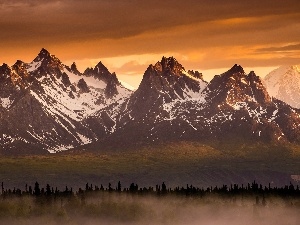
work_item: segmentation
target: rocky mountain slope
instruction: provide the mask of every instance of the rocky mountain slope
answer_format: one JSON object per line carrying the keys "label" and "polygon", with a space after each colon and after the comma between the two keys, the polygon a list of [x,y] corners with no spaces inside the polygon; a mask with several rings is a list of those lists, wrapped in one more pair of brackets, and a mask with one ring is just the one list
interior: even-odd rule
{"label": "rocky mountain slope", "polygon": [[89,143],[98,139],[97,135],[85,124],[82,121],[85,117],[98,110],[129,96],[131,92],[122,86],[117,79],[115,74],[111,74],[100,62],[95,68],[89,68],[82,75],[77,69],[75,63],[70,67],[62,64],[60,60],[43,48],[36,58],[30,63],[25,63],[19,60],[11,67],[4,64],[0,67],[1,86],[0,99],[0,144],[1,150],[5,152],[23,151],[26,152],[42,152],[46,151],[53,152],[69,149],[80,145]]}
{"label": "rocky mountain slope", "polygon": [[[202,102],[201,92],[206,88],[207,84],[203,79],[202,74],[196,71],[188,71],[172,57],[168,58],[163,57],[161,61],[158,62],[154,65],[150,65],[145,72],[143,78],[139,87],[122,105],[118,105],[114,108],[100,110],[93,119],[97,120],[102,119],[104,114],[110,113],[109,118],[113,118],[110,124],[114,126],[114,132],[110,135],[103,138],[100,142],[102,146],[106,146],[125,147],[135,145],[154,143],[158,143],[163,140],[171,140],[173,135],[182,137],[181,127],[191,128],[189,121],[182,118],[175,120],[171,111],[172,106],[178,104],[186,104],[182,110],[190,110],[194,103]],[[99,142],[95,142],[97,147]]]}
{"label": "rocky mountain slope", "polygon": [[129,147],[144,146],[169,142],[188,141],[198,142],[217,141],[234,142],[238,140],[255,143],[300,143],[300,111],[279,100],[270,96],[262,81],[253,71],[246,75],[241,65],[235,65],[225,73],[216,76],[208,83],[204,81],[201,72],[187,70],[173,57],[168,58],[164,57],[157,63],[148,67],[145,72],[140,86],[134,93],[121,85],[115,73],[110,73],[106,67],[100,62],[93,68],[88,68],[82,73],[78,71],[75,62],[70,67],[66,66],[57,58],[43,48],[36,58],[30,63],[18,61],[11,67],[5,64],[0,67],[0,148],[3,153],[38,153],[62,151],[84,145],[85,149],[100,150],[106,148],[123,149]]}
{"label": "rocky mountain slope", "polygon": [[271,96],[281,100],[285,102],[293,107],[298,108],[300,108],[300,65],[296,65],[292,66],[282,66],[274,70],[267,75],[264,79],[265,84],[268,91]]}
{"label": "rocky mountain slope", "polygon": [[[139,87],[120,108],[120,113],[115,118],[116,132],[97,142],[92,148],[98,149],[99,143],[103,146],[111,146],[118,148],[129,146],[138,146],[186,140],[203,142],[208,141],[220,141],[233,142],[237,139],[248,142],[285,143],[291,142],[299,144],[299,126],[300,122],[299,111],[279,100],[271,98],[259,77],[253,71],[246,74],[241,66],[235,65],[225,73],[215,76],[208,85],[200,78],[187,73],[181,65],[173,58],[163,58],[161,62],[149,66]],[[161,66],[166,62],[167,67]]]}

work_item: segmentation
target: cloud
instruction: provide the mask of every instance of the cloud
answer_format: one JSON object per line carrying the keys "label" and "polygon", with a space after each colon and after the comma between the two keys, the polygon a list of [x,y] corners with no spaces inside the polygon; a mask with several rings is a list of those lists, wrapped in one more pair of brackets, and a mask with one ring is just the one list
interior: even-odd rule
{"label": "cloud", "polygon": [[[233,18],[258,17],[272,15],[282,15],[299,14],[294,6],[299,6],[298,1],[288,0],[284,2],[278,0],[272,1],[271,5],[269,1],[260,1],[256,0],[249,2],[242,1],[238,2],[232,0],[228,1],[222,0],[189,0],[157,1],[159,0],[145,1],[132,0],[128,1],[120,0],[110,1],[100,0],[81,1],[77,0],[55,1],[30,1],[4,1],[2,8],[11,9],[2,16],[1,24],[5,30],[6,37],[15,38],[16,34],[21,35],[26,39],[37,37],[46,41],[69,41],[99,39],[105,38],[112,39],[117,39],[135,36],[147,32],[175,28],[179,26],[196,24],[219,20],[225,20]],[[29,27],[31,32],[26,32]]]}
{"label": "cloud", "polygon": [[279,52],[295,52],[300,51],[300,43],[296,44],[292,44],[279,47],[276,46],[264,48],[257,49],[258,54],[259,53],[264,52],[268,53]]}
{"label": "cloud", "polygon": [[58,0],[21,0],[0,0],[0,7],[3,12],[21,11],[22,12],[26,11],[39,9],[43,8],[47,8],[46,7],[51,10],[51,6],[56,6],[60,4],[62,2]]}
{"label": "cloud", "polygon": [[148,66],[147,64],[140,64],[139,62],[135,61],[131,61],[127,62],[120,67],[114,69],[117,69],[118,73],[122,74],[126,74],[131,75],[131,74],[135,75],[138,74],[142,74]]}
{"label": "cloud", "polygon": [[[144,65],[143,72],[148,65],[160,59],[162,55],[186,56],[188,60],[182,60],[185,67],[193,69],[207,69],[228,67],[235,63],[245,62],[250,65],[275,64],[289,60],[296,61],[299,57],[299,52],[288,49],[275,49],[279,46],[298,45],[300,38],[300,0],[257,0],[247,1],[225,0],[151,0],[147,1],[133,0],[91,0],[87,1],[77,0],[52,1],[40,0],[0,0],[1,19],[0,24],[0,51],[6,54],[0,54],[0,62],[12,63],[17,59],[32,60],[43,46],[56,55],[63,61],[73,61],[95,59],[109,59],[118,60],[122,57],[127,59],[118,65],[111,63],[111,71],[116,70],[127,74],[140,71]],[[146,61],[129,57],[145,55]],[[297,48],[300,46],[291,46],[288,48]],[[280,56],[277,51],[281,51]]]}

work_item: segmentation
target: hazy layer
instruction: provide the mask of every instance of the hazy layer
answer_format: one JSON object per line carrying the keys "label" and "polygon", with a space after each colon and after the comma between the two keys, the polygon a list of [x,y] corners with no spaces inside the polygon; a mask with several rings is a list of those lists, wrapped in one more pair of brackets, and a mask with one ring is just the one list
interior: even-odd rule
{"label": "hazy layer", "polygon": [[122,195],[102,193],[97,195],[86,196],[83,203],[82,199],[65,200],[61,201],[60,199],[48,204],[29,198],[0,200],[1,213],[0,214],[0,224],[24,225],[31,224],[84,224],[88,225],[101,224],[151,225],[158,224],[169,224],[178,225],[182,224],[191,225],[207,224],[222,225],[228,224],[235,225],[245,224],[246,225],[297,225],[300,221],[300,204],[299,199],[284,199],[272,197],[266,197],[266,206],[261,205],[261,195],[259,204],[256,204],[255,196],[224,197],[218,196],[211,196],[202,198],[172,197],[146,197],[127,194]]}

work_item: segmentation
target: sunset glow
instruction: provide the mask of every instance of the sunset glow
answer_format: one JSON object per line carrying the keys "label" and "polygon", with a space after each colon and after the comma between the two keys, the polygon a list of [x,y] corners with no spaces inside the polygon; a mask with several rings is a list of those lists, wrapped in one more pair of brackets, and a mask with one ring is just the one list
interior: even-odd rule
{"label": "sunset glow", "polygon": [[264,76],[274,68],[284,64],[292,65],[300,63],[300,17],[299,8],[300,4],[298,0],[250,1],[199,0],[169,1],[112,1],[82,1],[76,0],[54,1],[21,1],[17,0],[11,1],[0,0],[1,15],[0,38],[0,63],[14,64],[17,59],[22,59],[30,62],[43,47],[62,60],[65,64],[71,64],[74,60],[81,71],[102,61],[111,72],[116,72],[118,77],[136,88],[138,85],[147,66],[160,60],[162,56],[173,56],[188,69],[198,70],[203,73],[205,78],[209,80],[215,75],[229,68],[236,63],[255,71],[259,76]]}

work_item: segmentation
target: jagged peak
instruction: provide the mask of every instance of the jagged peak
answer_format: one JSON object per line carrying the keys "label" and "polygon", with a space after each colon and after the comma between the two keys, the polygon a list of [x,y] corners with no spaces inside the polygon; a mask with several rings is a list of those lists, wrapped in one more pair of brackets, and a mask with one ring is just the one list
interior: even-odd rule
{"label": "jagged peak", "polygon": [[149,95],[151,99],[151,96],[156,96],[157,94],[162,97],[162,95],[167,103],[173,99],[182,99],[189,98],[193,95],[190,93],[197,93],[193,96],[200,96],[200,92],[206,87],[207,83],[202,78],[202,74],[196,71],[186,71],[182,65],[173,57],[162,57],[162,60],[157,62],[156,64],[150,64],[144,74],[141,82],[136,92],[136,97],[141,93],[142,99],[144,99],[145,95]]}
{"label": "jagged peak", "polygon": [[112,79],[118,86],[120,83],[116,75],[113,71],[113,73],[109,72],[109,70],[105,67],[101,61],[93,68],[88,68],[84,71],[83,75],[88,77],[91,76],[99,80],[101,80],[107,83],[111,81]]}
{"label": "jagged peak", "polygon": [[55,55],[51,55],[48,50],[47,50],[43,48],[42,49],[37,56],[33,61],[34,62],[43,62],[44,65],[49,63],[50,62],[54,62],[56,64],[61,64],[61,62]]}
{"label": "jagged peak", "polygon": [[78,81],[77,86],[80,90],[81,93],[88,93],[90,90],[86,82],[83,78],[82,78]]}
{"label": "jagged peak", "polygon": [[256,75],[254,71],[252,71],[246,75],[243,69],[240,65],[235,64],[231,69],[224,73],[219,76],[215,76],[210,83],[207,88],[205,92],[207,95],[207,100],[219,104],[225,102],[233,107],[237,102],[257,102],[261,104],[265,104],[271,101],[270,97],[262,83],[260,77]]}
{"label": "jagged peak", "polygon": [[144,77],[147,81],[147,79],[151,79],[154,77],[164,77],[168,79],[173,76],[185,78],[183,79],[189,79],[196,80],[198,83],[200,79],[201,80],[206,83],[207,83],[203,78],[203,74],[197,71],[190,70],[186,71],[184,67],[172,56],[171,57],[167,57],[163,56],[162,59],[155,64],[150,64],[146,70],[144,74]]}
{"label": "jagged peak", "polygon": [[242,66],[238,65],[239,64],[234,64],[229,70],[219,75],[215,75],[214,79],[221,79],[230,80],[228,79],[237,80],[235,79],[239,80],[243,77],[245,77],[247,76]]}
{"label": "jagged peak", "polygon": [[99,72],[105,72],[103,71],[108,72],[109,72],[106,66],[104,66],[104,65],[101,61],[95,66],[95,70],[97,70]]}
{"label": "jagged peak", "polygon": [[203,80],[203,74],[198,71],[190,70],[188,70],[187,73],[196,78],[199,79]]}
{"label": "jagged peak", "polygon": [[248,77],[248,79],[250,82],[253,81],[251,82],[255,81],[257,83],[262,85],[263,83],[261,78],[257,75],[256,74],[254,71],[250,71],[250,72],[247,77]]}
{"label": "jagged peak", "polygon": [[154,66],[154,68],[158,71],[164,72],[165,71],[171,71],[176,73],[180,72],[185,69],[184,68],[173,56],[169,57],[167,57],[163,56],[160,62],[159,60]]}
{"label": "jagged peak", "polygon": [[7,64],[3,63],[0,67],[0,77],[7,77],[8,75],[11,71],[11,69]]}
{"label": "jagged peak", "polygon": [[250,77],[258,77],[254,71],[249,71],[251,72],[247,75]]}
{"label": "jagged peak", "polygon": [[107,67],[105,67],[103,63],[100,61],[94,68],[90,67],[87,68],[84,72],[84,74],[89,75],[93,75],[107,73],[107,74],[109,73],[110,75],[109,69],[108,71]]}
{"label": "jagged peak", "polygon": [[161,60],[161,64],[165,64],[163,63],[169,64],[173,64],[178,63],[178,62],[175,57],[172,56],[168,57],[163,56]]}
{"label": "jagged peak", "polygon": [[76,73],[74,74],[80,75],[81,74],[77,68],[77,66],[75,62],[73,62],[70,67],[71,72]]}
{"label": "jagged peak", "polygon": [[8,64],[4,63],[0,66],[0,68],[5,69],[10,69],[10,66]]}
{"label": "jagged peak", "polygon": [[17,60],[15,64],[13,65],[19,66],[24,64],[24,62],[20,60]]}
{"label": "jagged peak", "polygon": [[33,61],[34,62],[45,61],[43,60],[48,59],[47,61],[51,60],[51,56],[49,52],[50,51],[45,50],[47,49],[42,48],[36,57]]}
{"label": "jagged peak", "polygon": [[46,58],[51,57],[50,52],[44,48],[42,48],[38,55],[38,56],[42,58]]}
{"label": "jagged peak", "polygon": [[18,59],[12,67],[14,70],[17,70],[23,67],[21,66],[24,66],[25,64],[23,61],[19,60]]}
{"label": "jagged peak", "polygon": [[245,74],[245,72],[242,66],[237,64],[235,64],[232,68],[227,71],[228,74],[228,72],[231,73],[235,74],[236,73]]}
{"label": "jagged peak", "polygon": [[17,73],[22,76],[22,74],[26,73],[24,70],[25,67],[26,69],[26,64],[22,61],[21,60],[17,60],[16,62],[12,67],[13,70]]}
{"label": "jagged peak", "polygon": [[99,61],[97,65],[94,67],[105,67],[106,68],[102,62],[103,61]]}

